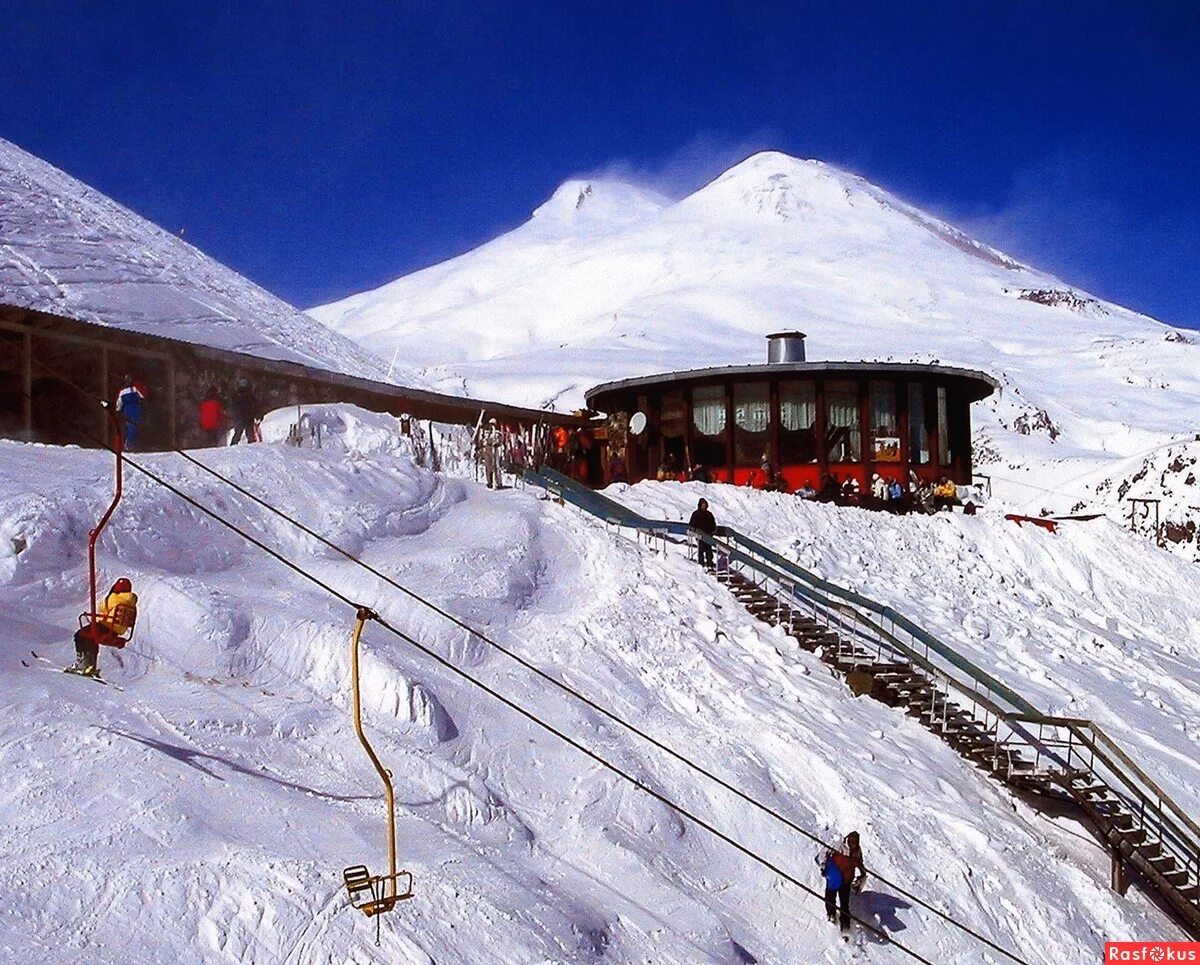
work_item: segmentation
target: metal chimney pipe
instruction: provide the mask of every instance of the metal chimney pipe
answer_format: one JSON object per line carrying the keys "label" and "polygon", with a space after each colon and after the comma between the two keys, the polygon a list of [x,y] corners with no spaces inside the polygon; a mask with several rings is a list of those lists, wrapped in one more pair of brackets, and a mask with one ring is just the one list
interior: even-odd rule
{"label": "metal chimney pipe", "polygon": [[768,345],[768,364],[780,364],[806,362],[805,334],[798,331],[787,331],[767,335]]}

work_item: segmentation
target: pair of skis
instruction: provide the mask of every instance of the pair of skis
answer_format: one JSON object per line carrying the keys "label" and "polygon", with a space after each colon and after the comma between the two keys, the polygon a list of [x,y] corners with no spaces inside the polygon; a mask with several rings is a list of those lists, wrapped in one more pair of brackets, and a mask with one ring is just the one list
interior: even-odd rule
{"label": "pair of skis", "polygon": [[[30,655],[33,659],[51,669],[93,681],[122,692],[123,688],[97,676],[79,672],[72,667],[61,668],[54,662],[40,655],[35,651],[31,650]],[[35,665],[22,658],[21,665],[32,669]]]}

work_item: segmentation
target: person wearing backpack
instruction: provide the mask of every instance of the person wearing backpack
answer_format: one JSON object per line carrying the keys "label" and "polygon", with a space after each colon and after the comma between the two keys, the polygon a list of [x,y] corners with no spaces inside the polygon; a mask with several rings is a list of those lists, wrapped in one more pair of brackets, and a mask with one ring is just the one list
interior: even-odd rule
{"label": "person wearing backpack", "polygon": [[[867,875],[864,869],[858,831],[853,831],[846,835],[840,845],[827,851],[821,864],[821,871],[826,883],[825,902],[827,917],[831,923],[839,919],[841,931],[848,931],[850,926],[850,898],[861,891]],[[840,920],[838,913],[840,903]]]}

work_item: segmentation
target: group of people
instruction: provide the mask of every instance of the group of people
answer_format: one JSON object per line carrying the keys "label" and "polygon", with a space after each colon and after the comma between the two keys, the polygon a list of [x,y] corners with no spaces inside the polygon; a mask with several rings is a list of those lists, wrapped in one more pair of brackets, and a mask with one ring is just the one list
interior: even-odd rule
{"label": "group of people", "polygon": [[[244,437],[246,442],[262,441],[258,426],[262,415],[253,387],[247,378],[241,377],[237,381],[228,413],[215,385],[209,385],[198,407],[198,424],[207,446],[222,445],[226,433],[232,428],[233,432],[230,445],[238,444]],[[145,419],[146,400],[149,394],[144,384],[131,375],[126,375],[116,396],[115,409],[121,429],[123,450],[134,451],[139,443]]]}
{"label": "group of people", "polygon": [[[955,483],[946,475],[936,484],[918,478],[915,472],[910,472],[909,485],[905,486],[894,476],[885,477],[875,474],[868,490],[864,492],[854,477],[840,482],[830,474],[823,475],[820,489],[807,483],[795,494],[803,499],[901,513],[917,512],[932,513],[962,504]],[[965,513],[974,514],[975,505],[969,502],[964,507]]]}
{"label": "group of people", "polygon": [[233,432],[229,445],[236,445],[244,439],[248,443],[262,441],[259,426],[262,414],[253,387],[247,378],[241,377],[237,382],[231,401],[230,411],[227,412],[216,385],[209,386],[199,406],[198,414],[199,426],[207,444],[213,447],[222,445],[226,434],[232,426]]}

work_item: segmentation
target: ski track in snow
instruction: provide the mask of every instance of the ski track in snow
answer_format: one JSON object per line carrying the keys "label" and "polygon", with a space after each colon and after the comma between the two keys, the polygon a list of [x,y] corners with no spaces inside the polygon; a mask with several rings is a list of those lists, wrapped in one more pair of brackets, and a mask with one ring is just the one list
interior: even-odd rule
{"label": "ski track in snow", "polygon": [[[102,578],[129,574],[142,598],[137,636],[125,651],[102,653],[103,670],[125,693],[20,662],[30,649],[67,663],[71,628],[86,592],[85,534],[107,502],[110,465],[102,453],[0,442],[0,624],[3,628],[0,823],[0,956],[6,960],[124,962],[750,962],[901,960],[894,947],[845,948],[815,902],[374,626],[364,636],[364,716],[378,751],[397,779],[400,861],[415,874],[417,896],[384,922],[384,951],[373,948],[373,925],[345,908],[339,876],[344,865],[383,863],[383,797],[350,726],[346,688],[352,612],[132,471],[126,497],[101,542]],[[1077,827],[1035,814],[900,712],[852,695],[818,660],[753,618],[678,553],[660,557],[527,490],[495,492],[415,468],[391,419],[343,407],[325,409],[327,448],[315,452],[273,444],[198,452],[208,462],[533,662],[827,839],[858,827],[870,865],[1034,962],[1095,961],[1105,940],[1179,936],[1179,931],[1135,887],[1125,900],[1109,892],[1107,856]],[[1196,576],[1179,562],[1105,525],[1045,537],[990,516],[894,520],[720,487],[706,488],[721,520],[757,534],[823,572],[888,600],[1017,682],[1035,701],[1067,699],[1153,759],[1150,771],[1195,806],[1194,740],[1168,722],[1195,728]],[[815,847],[690,772],[171,454],[136,457],[396,625],[816,887]],[[933,961],[991,961],[975,941],[871,883],[858,908]],[[680,515],[703,487],[643,485],[615,494],[649,512]],[[1168,614],[1154,597],[1131,609],[1136,584],[1152,594],[1173,586],[1181,604]],[[1177,683],[1143,694],[1154,674],[1178,666]],[[925,578],[948,566],[958,569],[930,587]]]}

